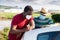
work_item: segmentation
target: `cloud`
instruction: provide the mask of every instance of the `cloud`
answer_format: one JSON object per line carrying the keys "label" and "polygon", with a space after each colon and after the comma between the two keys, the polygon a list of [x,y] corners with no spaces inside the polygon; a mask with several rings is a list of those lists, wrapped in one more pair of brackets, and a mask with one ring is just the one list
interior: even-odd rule
{"label": "cloud", "polygon": [[[10,5],[15,4],[13,5],[20,4],[24,4],[28,5],[26,4],[36,5],[40,5],[51,4],[51,2],[54,0],[1,0],[0,3],[4,3],[2,4],[6,3],[4,4],[10,4],[8,5],[12,4]],[[47,1],[47,2],[46,3],[46,1]]]}
{"label": "cloud", "polygon": [[[60,6],[60,0],[0,0],[0,4],[6,5],[17,6],[25,7],[26,5],[30,5],[34,8],[37,9],[41,8],[42,7],[54,8],[52,7],[56,8],[54,7],[59,8],[56,6]],[[37,5],[37,8],[36,7]]]}
{"label": "cloud", "polygon": [[50,4],[57,5],[59,5],[60,7],[60,0],[54,0],[50,2]]}

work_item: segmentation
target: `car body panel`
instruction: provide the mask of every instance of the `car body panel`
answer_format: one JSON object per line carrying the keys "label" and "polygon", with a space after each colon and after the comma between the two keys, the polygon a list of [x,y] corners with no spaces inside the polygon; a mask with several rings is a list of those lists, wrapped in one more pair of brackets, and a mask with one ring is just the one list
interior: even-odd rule
{"label": "car body panel", "polygon": [[48,32],[60,31],[60,26],[54,26],[56,27],[52,27],[40,28],[28,31],[27,33],[26,31],[22,39],[25,40],[37,40],[37,35],[40,34]]}

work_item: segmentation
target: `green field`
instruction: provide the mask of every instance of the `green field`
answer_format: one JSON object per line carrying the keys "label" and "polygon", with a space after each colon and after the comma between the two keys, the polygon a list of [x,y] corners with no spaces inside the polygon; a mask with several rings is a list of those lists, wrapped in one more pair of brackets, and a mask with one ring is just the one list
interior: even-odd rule
{"label": "green field", "polygon": [[[0,12],[0,18],[12,19],[14,17],[12,16],[18,15],[16,13],[12,13],[6,12]],[[34,11],[33,16],[35,17],[39,16],[38,11],[36,14]]]}
{"label": "green field", "polygon": [[14,15],[15,17],[16,13],[4,12],[0,12],[0,18],[12,19]]}
{"label": "green field", "polygon": [[9,27],[5,27],[1,32],[0,30],[0,40],[8,40],[8,39]]}

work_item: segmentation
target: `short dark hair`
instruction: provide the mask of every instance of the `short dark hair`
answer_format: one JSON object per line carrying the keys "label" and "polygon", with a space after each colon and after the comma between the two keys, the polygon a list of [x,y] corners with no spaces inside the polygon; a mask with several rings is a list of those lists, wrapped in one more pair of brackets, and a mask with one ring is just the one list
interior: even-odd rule
{"label": "short dark hair", "polygon": [[33,11],[33,8],[31,6],[27,6],[24,8],[24,12]]}

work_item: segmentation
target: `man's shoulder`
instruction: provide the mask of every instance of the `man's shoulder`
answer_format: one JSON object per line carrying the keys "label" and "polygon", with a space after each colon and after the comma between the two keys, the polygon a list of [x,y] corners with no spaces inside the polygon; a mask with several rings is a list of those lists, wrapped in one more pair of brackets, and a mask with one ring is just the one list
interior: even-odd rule
{"label": "man's shoulder", "polygon": [[18,17],[22,15],[22,13],[18,14],[13,17]]}
{"label": "man's shoulder", "polygon": [[16,15],[12,18],[14,19],[18,18],[22,16],[22,13]]}

